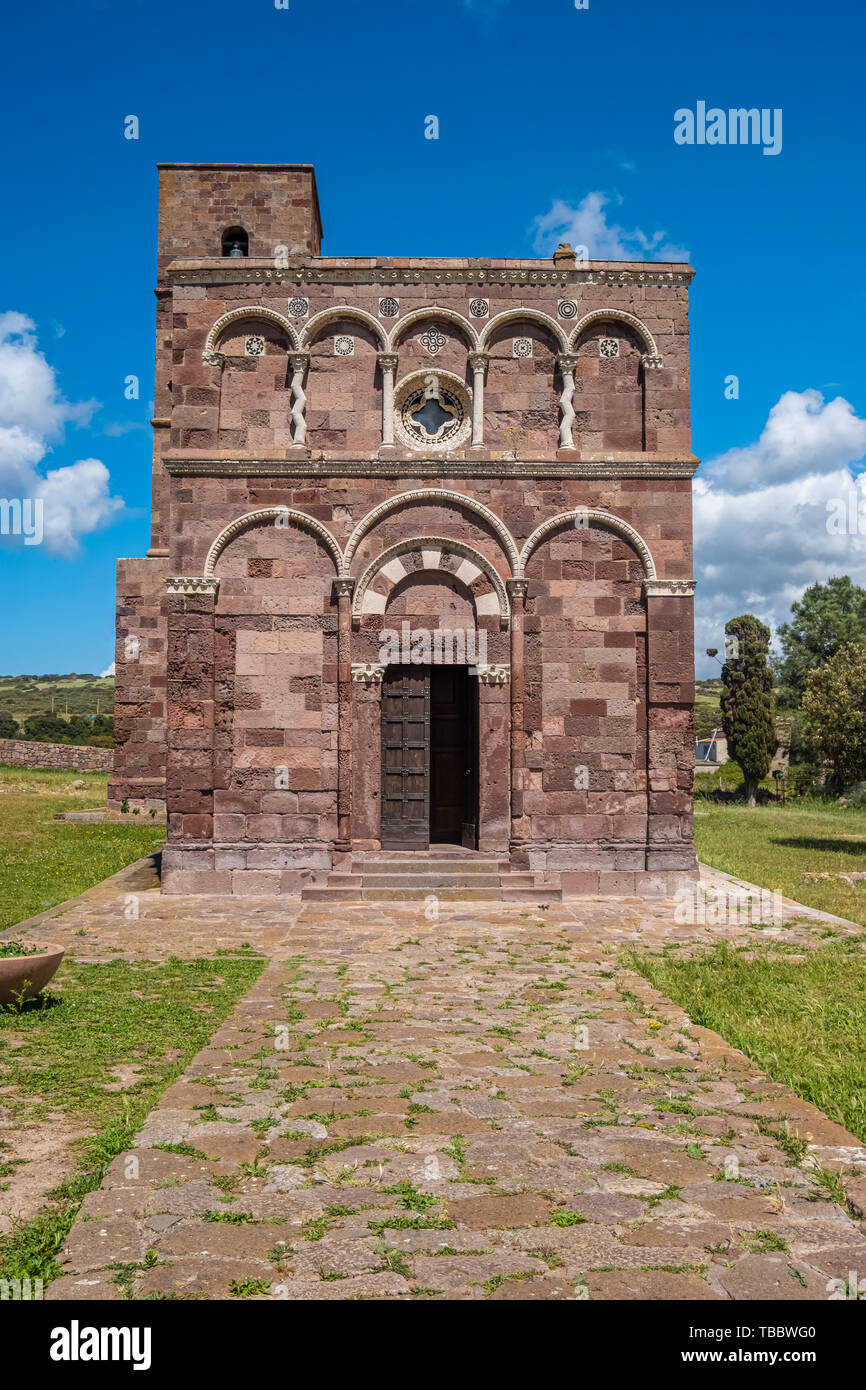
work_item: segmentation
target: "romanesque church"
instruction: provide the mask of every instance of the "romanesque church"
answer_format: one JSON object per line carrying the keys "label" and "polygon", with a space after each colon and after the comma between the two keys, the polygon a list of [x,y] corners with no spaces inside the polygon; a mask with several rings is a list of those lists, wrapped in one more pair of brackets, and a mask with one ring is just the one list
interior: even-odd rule
{"label": "romanesque church", "polygon": [[667,895],[696,874],[692,816],[693,590],[688,308],[689,265],[587,261],[563,244],[550,259],[324,256],[315,171],[306,165],[164,164],[160,171],[152,526],[147,555],[117,562],[117,750],[110,804],[167,809],[164,892],[341,898],[404,894],[404,879],[458,895],[491,887],[504,899],[545,899],[603,893]]}

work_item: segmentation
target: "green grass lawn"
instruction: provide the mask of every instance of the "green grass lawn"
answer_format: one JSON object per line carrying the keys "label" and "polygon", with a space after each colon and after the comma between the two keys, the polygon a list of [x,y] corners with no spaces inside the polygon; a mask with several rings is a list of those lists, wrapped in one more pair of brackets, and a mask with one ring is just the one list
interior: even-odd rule
{"label": "green grass lawn", "polygon": [[[266,962],[246,947],[211,960],[148,962],[115,961],[96,965],[65,961],[52,986],[47,1006],[28,1005],[21,1014],[0,1013],[0,1084],[4,1089],[4,1107],[27,1125],[46,1123],[61,1110],[92,1136],[76,1144],[80,1161],[76,1174],[48,1195],[44,1210],[0,1238],[0,1278],[41,1278],[47,1282],[58,1273],[56,1256],[85,1194],[97,1188],[111,1159],[131,1147],[134,1135],[164,1090],[183,1070],[254,982]],[[117,1089],[118,1067],[136,1068],[129,1089]],[[5,1167],[0,1149],[0,1175]]]}
{"label": "green grass lawn", "polygon": [[831,801],[801,801],[750,808],[743,805],[696,801],[696,810],[709,814],[696,817],[695,827],[698,855],[703,862],[768,889],[778,889],[785,896],[866,926],[866,880],[850,884],[831,878],[814,883],[804,879],[803,874],[866,871],[866,810],[839,807]]}
{"label": "green grass lawn", "polygon": [[[108,777],[103,773],[23,769],[0,765],[0,931],[78,894],[141,857],[154,852],[165,840],[165,827],[137,817],[128,824],[87,825],[52,821],[57,811],[97,809],[105,806]],[[71,787],[76,779],[86,783],[82,790]]]}
{"label": "green grass lawn", "polygon": [[866,957],[863,938],[850,937],[805,950],[800,958],[790,959],[791,948],[777,942],[734,949],[727,943],[681,960],[672,949],[659,956],[628,952],[624,961],[686,1010],[694,1023],[712,1029],[753,1059],[775,1080],[783,1083],[862,1139],[866,1141],[866,1010],[862,1007],[866,983]]}

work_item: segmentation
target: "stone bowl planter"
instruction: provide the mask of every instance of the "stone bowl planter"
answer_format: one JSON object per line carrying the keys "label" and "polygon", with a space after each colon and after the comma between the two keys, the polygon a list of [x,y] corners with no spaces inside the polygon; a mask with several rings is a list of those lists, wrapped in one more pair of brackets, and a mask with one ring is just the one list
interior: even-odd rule
{"label": "stone bowl planter", "polygon": [[0,956],[0,1006],[17,1005],[35,997],[53,977],[60,965],[66,950],[59,946],[45,944],[38,953],[26,955]]}

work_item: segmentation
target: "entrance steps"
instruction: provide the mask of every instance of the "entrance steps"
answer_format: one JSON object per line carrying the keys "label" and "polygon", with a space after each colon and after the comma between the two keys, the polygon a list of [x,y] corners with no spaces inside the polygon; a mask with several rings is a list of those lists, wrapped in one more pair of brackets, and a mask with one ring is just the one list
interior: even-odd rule
{"label": "entrance steps", "polygon": [[542,876],[529,871],[513,871],[507,857],[490,856],[452,846],[443,846],[424,851],[376,851],[354,854],[348,864],[329,873],[325,883],[311,884],[301,890],[303,901],[335,902],[339,901],[422,902],[432,895],[442,901],[551,903],[561,901],[561,889],[544,883]]}

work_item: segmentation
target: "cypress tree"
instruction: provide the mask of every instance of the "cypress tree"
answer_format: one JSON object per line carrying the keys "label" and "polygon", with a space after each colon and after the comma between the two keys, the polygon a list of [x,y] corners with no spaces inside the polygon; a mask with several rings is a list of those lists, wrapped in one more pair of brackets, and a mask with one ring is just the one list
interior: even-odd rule
{"label": "cypress tree", "polygon": [[773,676],[767,662],[771,631],[753,615],[745,614],[726,623],[726,637],[733,640],[726,643],[728,658],[722,670],[723,691],[721,697],[722,722],[731,758],[738,763],[743,773],[746,797],[750,806],[755,806],[758,782],[767,775],[776,747],[776,735],[774,714]]}

